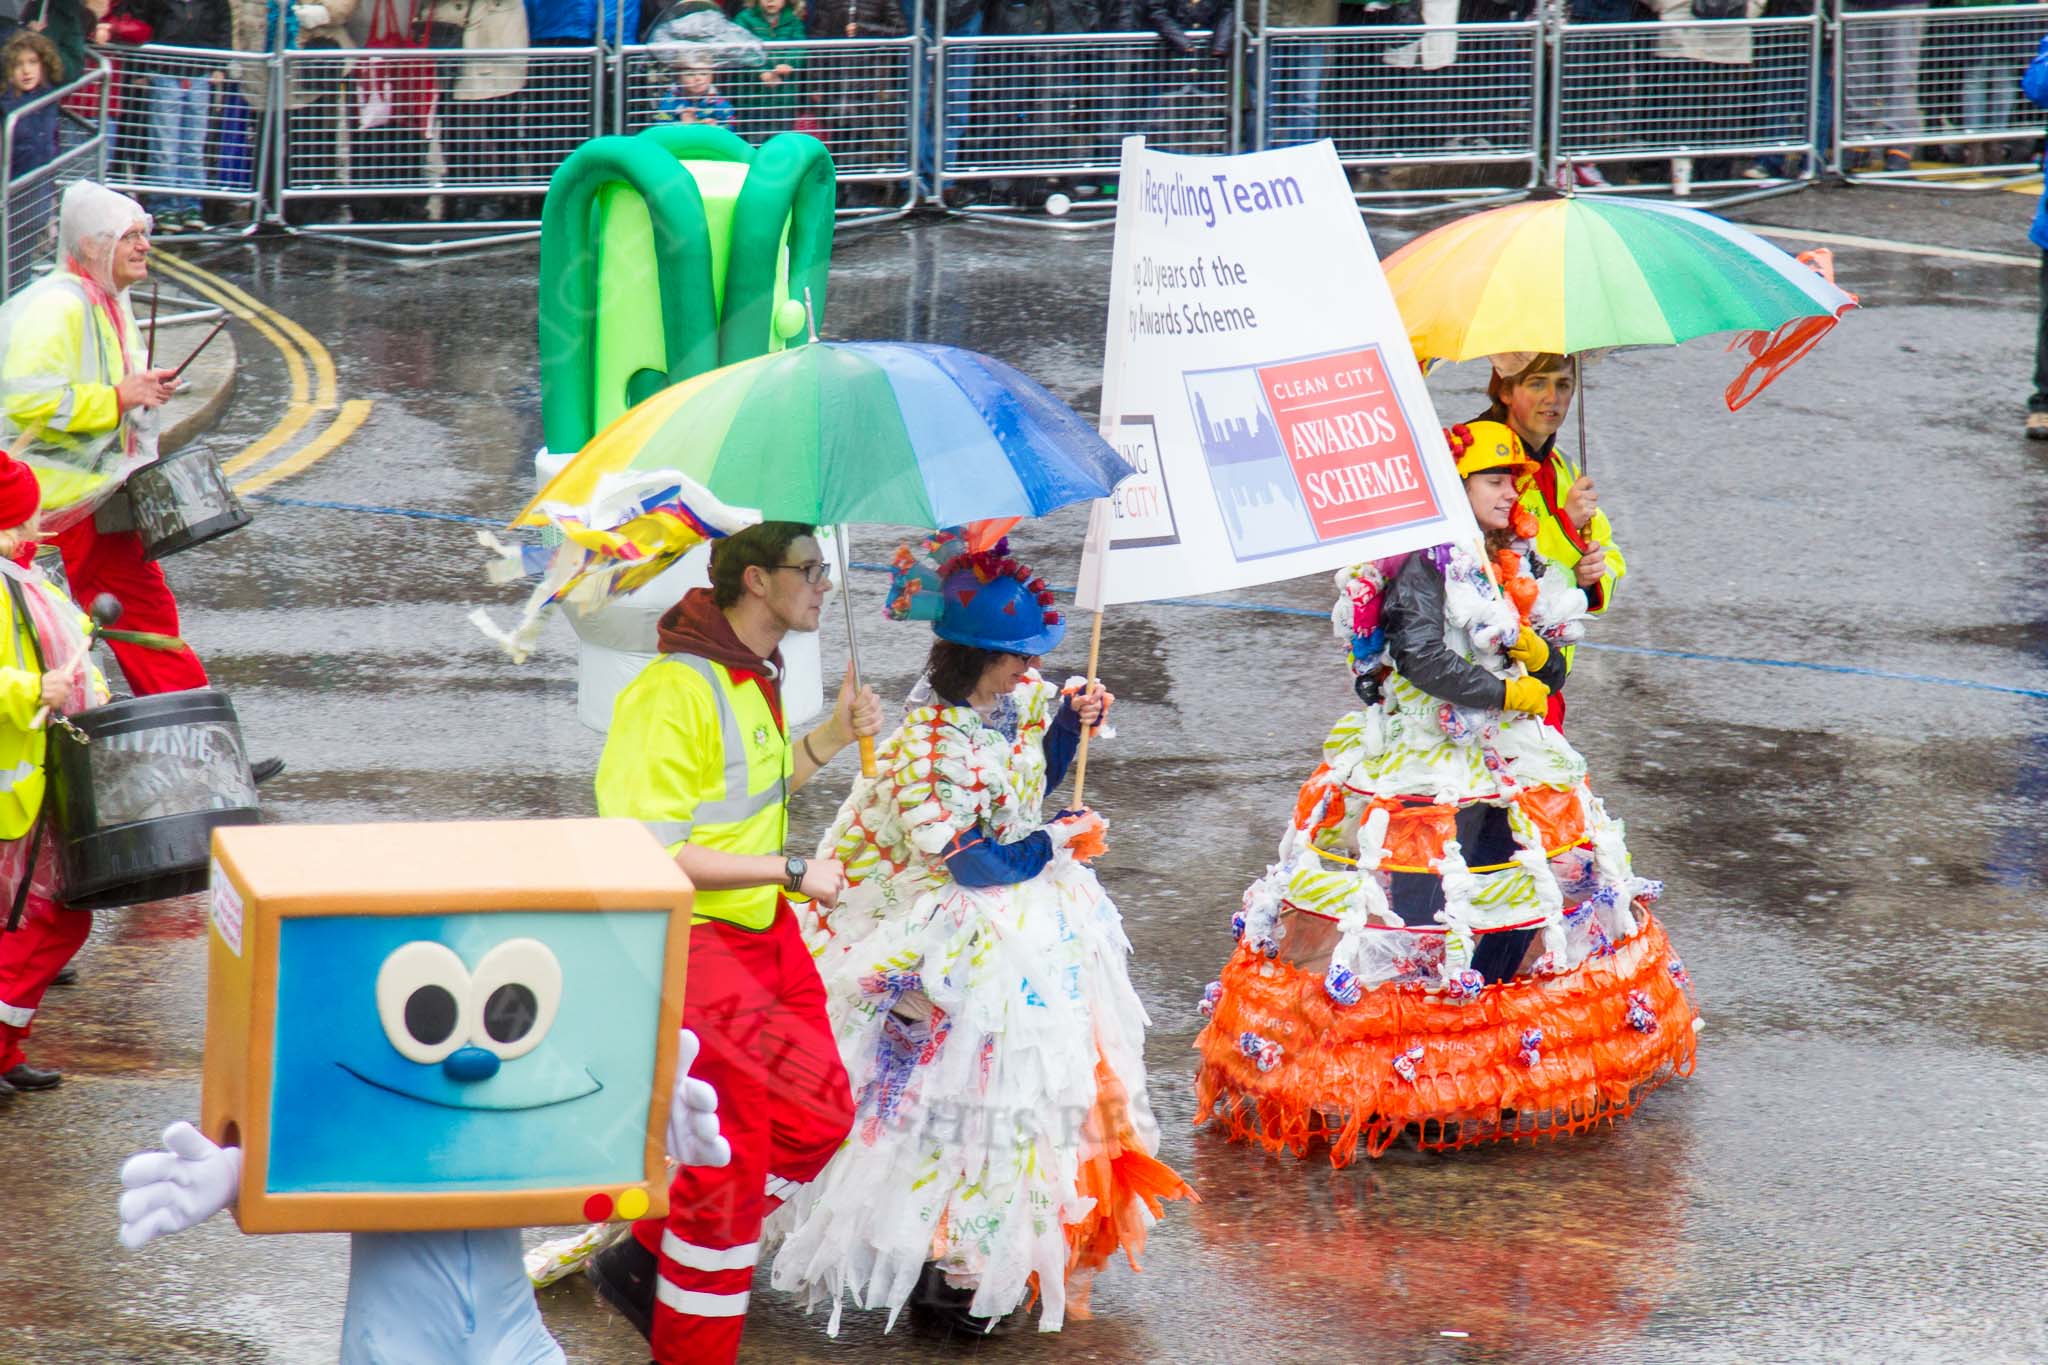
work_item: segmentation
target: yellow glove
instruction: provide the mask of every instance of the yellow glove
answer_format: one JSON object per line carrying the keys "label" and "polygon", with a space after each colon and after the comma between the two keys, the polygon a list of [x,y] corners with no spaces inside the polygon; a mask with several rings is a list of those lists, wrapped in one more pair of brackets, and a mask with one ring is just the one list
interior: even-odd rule
{"label": "yellow glove", "polygon": [[1506,680],[1502,709],[1521,712],[1541,717],[1547,713],[1550,688],[1540,681],[1532,677],[1518,677]]}
{"label": "yellow glove", "polygon": [[1520,662],[1532,674],[1541,670],[1549,660],[1550,646],[1529,627],[1523,626],[1517,642],[1507,650],[1508,658]]}

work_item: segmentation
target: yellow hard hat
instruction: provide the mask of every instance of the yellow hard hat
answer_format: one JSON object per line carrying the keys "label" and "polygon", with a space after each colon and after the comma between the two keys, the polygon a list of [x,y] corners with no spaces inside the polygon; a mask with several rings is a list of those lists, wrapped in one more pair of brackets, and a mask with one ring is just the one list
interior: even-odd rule
{"label": "yellow hard hat", "polygon": [[1466,478],[1478,473],[1506,469],[1520,477],[1535,473],[1536,465],[1527,456],[1519,436],[1505,424],[1488,420],[1481,420],[1445,428],[1445,435],[1456,460],[1459,477]]}

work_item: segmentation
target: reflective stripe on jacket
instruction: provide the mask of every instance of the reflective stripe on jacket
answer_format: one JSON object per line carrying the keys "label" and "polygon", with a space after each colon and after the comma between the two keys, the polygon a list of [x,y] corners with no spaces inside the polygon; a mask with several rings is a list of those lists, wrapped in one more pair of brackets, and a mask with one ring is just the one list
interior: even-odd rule
{"label": "reflective stripe on jacket", "polygon": [[[618,697],[595,783],[599,814],[641,820],[673,852],[685,843],[740,855],[781,855],[786,844],[788,783],[794,768],[788,737],[759,685],[736,679],[725,665],[694,655],[667,654],[648,665]],[[766,930],[772,925],[781,891],[773,885],[733,890],[698,890],[695,905],[696,918],[721,920],[749,930]]]}

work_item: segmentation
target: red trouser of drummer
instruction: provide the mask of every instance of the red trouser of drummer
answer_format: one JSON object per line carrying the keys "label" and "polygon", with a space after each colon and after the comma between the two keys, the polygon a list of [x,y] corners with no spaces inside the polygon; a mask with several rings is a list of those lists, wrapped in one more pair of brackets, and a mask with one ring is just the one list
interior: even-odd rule
{"label": "red trouser of drummer", "polygon": [[692,926],[684,1025],[695,1031],[702,1047],[690,1073],[718,1091],[720,1128],[731,1145],[732,1159],[727,1168],[678,1168],[671,1187],[669,1214],[634,1224],[634,1236],[660,1261],[651,1340],[658,1365],[719,1365],[737,1357],[765,1216],[782,1201],[765,1191],[812,1181],[824,1167],[851,1129],[854,1115],[849,1085],[825,1009],[824,988],[786,900],[766,932],[751,932],[714,920]]}
{"label": "red trouser of drummer", "polygon": [[[25,1062],[22,1046],[42,997],[56,975],[78,951],[89,935],[92,919],[90,912],[64,909],[48,898],[31,893],[27,898],[22,920],[16,931],[0,933],[0,1074]],[[4,904],[0,904],[0,928],[4,928],[6,912],[11,909],[13,888],[7,886]]]}
{"label": "red trouser of drummer", "polygon": [[[180,628],[178,606],[158,564],[144,559],[141,537],[133,531],[101,532],[89,517],[52,537],[61,554],[72,598],[85,609],[99,593],[111,593],[124,607],[118,628],[177,636]],[[139,696],[207,687],[209,681],[200,660],[189,647],[173,650],[155,649],[119,641],[108,641],[133,693]]]}

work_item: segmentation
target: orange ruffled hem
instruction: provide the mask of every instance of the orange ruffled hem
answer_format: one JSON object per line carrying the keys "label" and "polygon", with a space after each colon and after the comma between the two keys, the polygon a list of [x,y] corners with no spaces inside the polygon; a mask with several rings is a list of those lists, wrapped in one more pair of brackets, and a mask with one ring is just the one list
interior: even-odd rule
{"label": "orange ruffled hem", "polygon": [[1172,1198],[1200,1202],[1194,1190],[1171,1168],[1146,1152],[1130,1119],[1128,1092],[1101,1056],[1096,1069],[1097,1098],[1083,1135],[1084,1147],[1077,1174],[1077,1193],[1095,1200],[1091,1210],[1080,1219],[1064,1226],[1069,1248],[1067,1271],[1068,1313],[1085,1319],[1093,1275],[1121,1250],[1134,1272],[1143,1270],[1138,1259],[1148,1235],[1147,1213],[1155,1220],[1163,1215],[1163,1202]]}
{"label": "orange ruffled hem", "polygon": [[[1590,958],[1569,974],[1488,985],[1477,999],[1463,1004],[1415,985],[1381,986],[1351,1006],[1337,1006],[1324,991],[1322,977],[1240,947],[1224,970],[1211,1021],[1198,1036],[1198,1124],[1214,1119],[1233,1137],[1304,1156],[1311,1141],[1328,1141],[1334,1166],[1350,1164],[1360,1143],[1374,1159],[1412,1124],[1424,1149],[1447,1150],[1489,1141],[1554,1136],[1627,1116],[1645,1096],[1673,1075],[1690,1075],[1696,1061],[1695,1005],[1671,969],[1677,959],[1657,920],[1641,909],[1641,928],[1609,956]],[[1238,1045],[1245,1032],[1279,1044],[1281,1059],[1265,1073]],[[1632,991],[1646,997],[1656,1026],[1645,1033],[1628,1022]],[[1395,1069],[1394,1058],[1419,1044],[1423,1053],[1411,1082]],[[1528,1066],[1519,1057],[1524,1032],[1542,1030],[1538,1061]]]}

